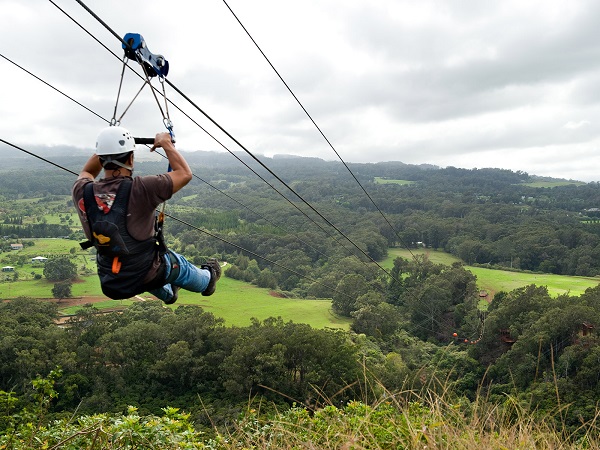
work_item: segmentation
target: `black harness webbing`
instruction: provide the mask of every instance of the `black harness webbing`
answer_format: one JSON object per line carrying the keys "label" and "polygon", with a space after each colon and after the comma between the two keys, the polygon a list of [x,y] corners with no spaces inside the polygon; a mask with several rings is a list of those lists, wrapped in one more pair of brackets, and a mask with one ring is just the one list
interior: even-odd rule
{"label": "black harness webbing", "polygon": [[[91,240],[82,244],[82,248],[88,248],[93,245],[97,250],[98,273],[104,294],[113,299],[129,298],[140,293],[157,288],[165,284],[165,265],[162,256],[166,251],[162,233],[162,227],[155,223],[156,235],[148,239],[140,241],[130,235],[127,228],[127,209],[131,192],[132,178],[124,178],[119,187],[110,210],[106,214],[100,210],[96,201],[93,190],[93,181],[85,185],[83,198],[91,234]],[[159,254],[162,263],[154,280],[144,283],[146,277]]]}

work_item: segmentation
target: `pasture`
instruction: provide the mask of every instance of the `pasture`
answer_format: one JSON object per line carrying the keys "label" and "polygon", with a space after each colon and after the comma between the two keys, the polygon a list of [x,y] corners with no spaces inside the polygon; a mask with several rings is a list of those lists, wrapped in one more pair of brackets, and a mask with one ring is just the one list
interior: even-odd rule
{"label": "pasture", "polygon": [[[254,285],[222,276],[215,294],[207,298],[200,294],[181,290],[176,304],[172,308],[185,304],[201,306],[205,310],[224,320],[226,326],[249,326],[252,318],[262,320],[272,317],[280,317],[285,321],[310,324],[314,328],[349,328],[350,320],[336,316],[331,310],[331,299],[303,300],[281,298],[267,289],[259,288]],[[0,255],[0,261],[4,265],[11,261],[20,261],[20,265],[15,262],[18,279],[13,281],[13,272],[6,273],[4,282],[0,282],[0,300],[25,296],[42,299],[51,298],[53,284],[45,279],[34,279],[32,273],[42,274],[43,264],[30,264],[31,258],[36,256],[69,255],[77,266],[80,275],[78,280],[72,284],[72,296],[79,299],[79,305],[61,308],[62,314],[72,314],[85,303],[94,300],[94,307],[104,309],[127,305],[137,301],[155,298],[148,294],[143,294],[136,300],[113,301],[103,296],[98,279],[95,273],[95,264],[89,251],[82,251],[76,241],[65,239],[34,239],[34,246]],[[68,300],[71,305],[74,300]]]}
{"label": "pasture", "polygon": [[[313,300],[287,299],[278,297],[266,289],[260,288],[247,283],[222,276],[218,283],[217,291],[210,298],[197,293],[180,290],[178,302],[167,307],[175,308],[181,305],[193,305],[198,306],[224,320],[226,326],[250,326],[252,317],[262,321],[270,317],[280,317],[285,321],[291,321],[310,324],[313,328],[337,328],[348,329],[350,323],[349,319],[336,316],[331,310],[331,301],[327,299]],[[73,284],[74,296],[102,297],[100,286],[96,276],[87,277],[80,288],[80,283]],[[99,309],[112,308],[129,304],[133,301],[139,301],[156,299],[152,295],[146,293],[139,295],[137,300],[117,301],[108,299],[93,305]],[[74,314],[81,306],[72,306],[61,311],[64,314]],[[46,298],[52,285],[46,281]],[[79,288],[76,294],[76,287]]]}
{"label": "pasture", "polygon": [[219,281],[216,293],[209,297],[205,297],[200,294],[180,290],[180,295],[177,304],[187,304],[200,306],[205,310],[225,320],[225,324],[231,326],[247,326],[251,324],[251,318],[262,320],[271,317],[281,317],[285,321],[292,321],[300,323],[307,323],[316,328],[349,328],[350,320],[336,315],[331,311],[331,299],[321,299],[313,300],[280,298],[267,289],[260,288],[245,282],[228,278],[223,276]]}
{"label": "pasture", "polygon": [[527,183],[521,183],[525,186],[536,188],[550,188],[562,186],[573,185],[579,186],[587,184],[585,182],[570,180],[554,180],[552,181],[535,181]]}
{"label": "pasture", "polygon": [[[489,269],[480,267],[464,266],[476,276],[478,288],[486,290],[491,294],[500,291],[509,291],[532,284],[539,286],[547,286],[549,293],[553,296],[564,294],[575,296],[581,295],[588,288],[597,286],[600,282],[600,278],[568,276],[549,274],[517,272],[512,271]],[[393,266],[393,260],[399,256],[411,260],[415,254],[426,254],[431,262],[449,265],[460,260],[452,255],[444,252],[428,249],[411,249],[410,253],[407,249],[394,248],[389,250],[388,258],[383,261],[382,265],[390,270]]]}
{"label": "pasture", "polygon": [[389,179],[381,177],[375,177],[373,181],[377,184],[392,184],[405,185],[409,185],[414,183],[414,181],[405,180],[401,180]]}

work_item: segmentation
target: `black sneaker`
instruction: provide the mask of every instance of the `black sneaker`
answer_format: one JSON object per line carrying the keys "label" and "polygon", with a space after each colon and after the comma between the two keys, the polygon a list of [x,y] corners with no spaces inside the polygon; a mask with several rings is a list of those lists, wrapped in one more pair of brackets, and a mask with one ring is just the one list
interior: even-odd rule
{"label": "black sneaker", "polygon": [[166,301],[163,302],[166,304],[172,304],[176,302],[178,298],[178,291],[180,290],[180,286],[172,286],[173,296],[170,300]]}
{"label": "black sneaker", "polygon": [[207,287],[202,293],[203,296],[208,296],[212,295],[215,291],[217,282],[220,278],[221,274],[221,268],[218,261],[215,259],[209,259],[206,264],[201,265],[201,268],[204,269],[209,270],[211,274],[211,277]]}

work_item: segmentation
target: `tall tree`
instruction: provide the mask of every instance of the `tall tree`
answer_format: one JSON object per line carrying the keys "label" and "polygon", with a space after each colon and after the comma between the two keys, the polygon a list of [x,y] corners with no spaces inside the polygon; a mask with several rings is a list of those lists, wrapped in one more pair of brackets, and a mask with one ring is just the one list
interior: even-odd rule
{"label": "tall tree", "polygon": [[76,266],[68,257],[58,257],[56,258],[52,258],[46,261],[43,272],[44,275],[49,281],[54,282],[70,280],[74,280],[77,276],[77,271]]}

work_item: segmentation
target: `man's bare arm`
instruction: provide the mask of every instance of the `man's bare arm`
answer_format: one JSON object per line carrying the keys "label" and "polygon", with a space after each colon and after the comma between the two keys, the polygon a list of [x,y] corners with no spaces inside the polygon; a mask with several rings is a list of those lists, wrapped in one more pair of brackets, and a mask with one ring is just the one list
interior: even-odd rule
{"label": "man's bare arm", "polygon": [[175,193],[188,184],[192,177],[192,172],[188,164],[172,143],[170,134],[165,132],[166,133],[158,133],[155,137],[154,145],[151,149],[152,152],[157,148],[163,148],[169,161],[172,171],[167,173],[171,178],[173,183],[173,194]]}
{"label": "man's bare arm", "polygon": [[89,178],[94,179],[99,175],[102,170],[102,166],[97,155],[93,154],[85,164],[77,179],[85,178]]}

